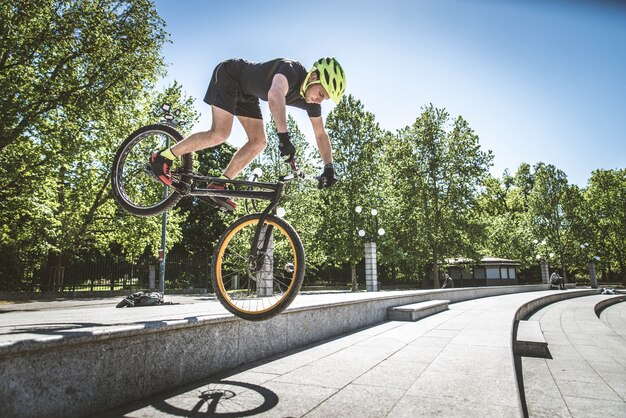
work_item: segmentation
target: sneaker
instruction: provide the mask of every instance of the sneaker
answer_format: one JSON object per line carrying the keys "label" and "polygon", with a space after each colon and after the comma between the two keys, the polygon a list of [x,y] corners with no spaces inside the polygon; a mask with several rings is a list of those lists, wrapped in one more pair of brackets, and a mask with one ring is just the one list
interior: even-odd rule
{"label": "sneaker", "polygon": [[160,155],[160,152],[155,152],[150,158],[150,163],[153,176],[160,181],[168,186],[172,186],[172,180],[171,171],[172,161]]}
{"label": "sneaker", "polygon": [[[219,196],[209,196],[210,199],[222,208],[228,211],[233,211],[237,208],[237,204],[231,198],[224,196],[225,197]],[[225,186],[221,184],[211,183],[207,185],[207,189],[218,190],[226,190]]]}

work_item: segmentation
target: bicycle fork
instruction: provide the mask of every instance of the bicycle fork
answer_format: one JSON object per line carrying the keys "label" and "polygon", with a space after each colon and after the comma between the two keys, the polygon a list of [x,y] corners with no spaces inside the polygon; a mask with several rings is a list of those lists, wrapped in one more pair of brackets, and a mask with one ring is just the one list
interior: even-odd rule
{"label": "bicycle fork", "polygon": [[257,273],[263,269],[271,240],[273,231],[273,225],[259,223],[259,224],[255,233],[255,239],[257,234],[259,235],[258,239],[254,240],[252,246],[249,256],[248,265],[251,273]]}
{"label": "bicycle fork", "polygon": [[275,210],[278,203],[278,199],[282,194],[284,187],[284,183],[279,183],[275,194],[276,198],[272,200],[269,206],[262,212],[254,234],[248,259],[248,266],[251,273],[257,273],[263,268],[268,250],[271,244],[273,230],[274,226],[266,223],[265,222],[270,213],[271,213]]}

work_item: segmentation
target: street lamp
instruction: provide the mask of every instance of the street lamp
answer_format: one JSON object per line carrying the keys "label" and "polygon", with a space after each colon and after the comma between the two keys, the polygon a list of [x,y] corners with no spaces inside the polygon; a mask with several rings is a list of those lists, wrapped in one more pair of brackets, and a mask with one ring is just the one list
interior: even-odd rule
{"label": "street lamp", "polygon": [[581,250],[585,253],[585,257],[588,261],[588,265],[590,281],[590,286],[594,289],[598,287],[597,280],[597,275],[596,262],[600,261],[600,257],[596,255],[590,255],[590,251],[588,249],[589,243],[586,242],[580,245]]}
{"label": "street lamp", "polygon": [[535,257],[540,264],[542,284],[549,284],[549,269],[548,260],[553,258],[555,256],[554,252],[547,253],[547,242],[545,238],[541,242],[537,239],[535,239],[531,242],[535,245],[537,253]]}
{"label": "street lamp", "polygon": [[[358,230],[357,234],[364,240],[365,256],[366,290],[369,291],[378,291],[377,268],[377,256],[376,245],[377,235],[382,237],[385,233],[384,229],[378,227],[378,210],[373,208],[369,211],[374,220],[376,234],[368,234],[364,228]],[[364,211],[362,206],[356,206],[354,211],[358,214],[360,214]]]}
{"label": "street lamp", "polygon": [[[168,212],[166,210],[162,215],[161,242],[161,248],[159,251],[160,271],[159,276],[159,289],[161,293],[164,293],[165,270],[166,264],[166,239],[167,217]],[[176,128],[179,124],[178,119],[180,116],[180,110],[178,109],[173,111],[172,106],[168,103],[163,103],[161,107],[163,114],[165,124]],[[164,184],[164,199],[168,197],[169,191],[168,186]],[[170,146],[169,136],[166,136],[165,148],[168,149]]]}
{"label": "street lamp", "polygon": [[[374,219],[376,233],[378,236],[382,236],[387,232],[382,228],[378,228],[378,220],[377,216],[379,212],[374,208],[370,210],[370,213]],[[358,235],[362,238],[366,238],[373,241],[376,241],[376,236],[367,234],[367,232],[363,229],[358,229]],[[364,211],[362,206],[356,206],[354,211],[358,214],[360,214]]]}

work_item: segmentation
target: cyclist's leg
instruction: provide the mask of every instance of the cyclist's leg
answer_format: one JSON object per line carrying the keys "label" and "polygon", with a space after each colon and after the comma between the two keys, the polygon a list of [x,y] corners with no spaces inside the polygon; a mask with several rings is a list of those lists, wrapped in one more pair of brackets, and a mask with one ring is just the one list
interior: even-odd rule
{"label": "cyclist's leg", "polygon": [[172,177],[170,172],[170,168],[174,159],[198,150],[218,145],[226,141],[230,134],[232,128],[233,118],[233,114],[226,111],[215,106],[212,106],[213,121],[211,129],[207,131],[195,133],[168,149],[155,152],[149,159],[153,176],[162,182],[167,185],[172,185]]}
{"label": "cyclist's leg", "polygon": [[255,118],[243,116],[237,116],[246,133],[248,140],[234,155],[223,174],[227,177],[233,179],[257,156],[265,149],[267,143],[263,120]]}
{"label": "cyclist's leg", "polygon": [[219,64],[214,70],[204,100],[207,104],[211,105],[212,115],[212,125],[210,130],[202,132],[196,132],[170,149],[175,156],[178,156],[210,147],[216,146],[226,141],[230,135],[232,129],[233,119],[238,99],[239,85],[238,77],[240,70],[240,63],[236,60],[230,60]]}
{"label": "cyclist's leg", "polygon": [[171,151],[177,156],[219,145],[226,141],[230,135],[232,129],[233,119],[233,115],[227,111],[212,105],[212,125],[210,130],[195,133],[191,135],[171,148]]}

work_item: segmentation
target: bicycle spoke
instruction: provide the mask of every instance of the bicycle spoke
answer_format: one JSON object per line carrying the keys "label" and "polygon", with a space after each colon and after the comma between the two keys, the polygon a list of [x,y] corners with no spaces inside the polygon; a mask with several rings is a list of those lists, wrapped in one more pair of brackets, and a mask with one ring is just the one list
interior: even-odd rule
{"label": "bicycle spoke", "polygon": [[[223,249],[216,273],[218,280],[218,293],[223,296],[228,308],[232,311],[241,312],[252,315],[261,315],[276,309],[294,289],[293,285],[296,273],[293,269],[286,268],[298,264],[297,256],[292,238],[280,225],[272,223],[270,228],[264,227],[260,241],[259,247],[267,246],[265,249],[259,248],[259,251],[264,253],[257,263],[251,263],[249,259],[250,246],[258,224],[258,218],[241,225],[228,235],[226,241],[221,244]],[[271,234],[265,239],[264,233]]]}

